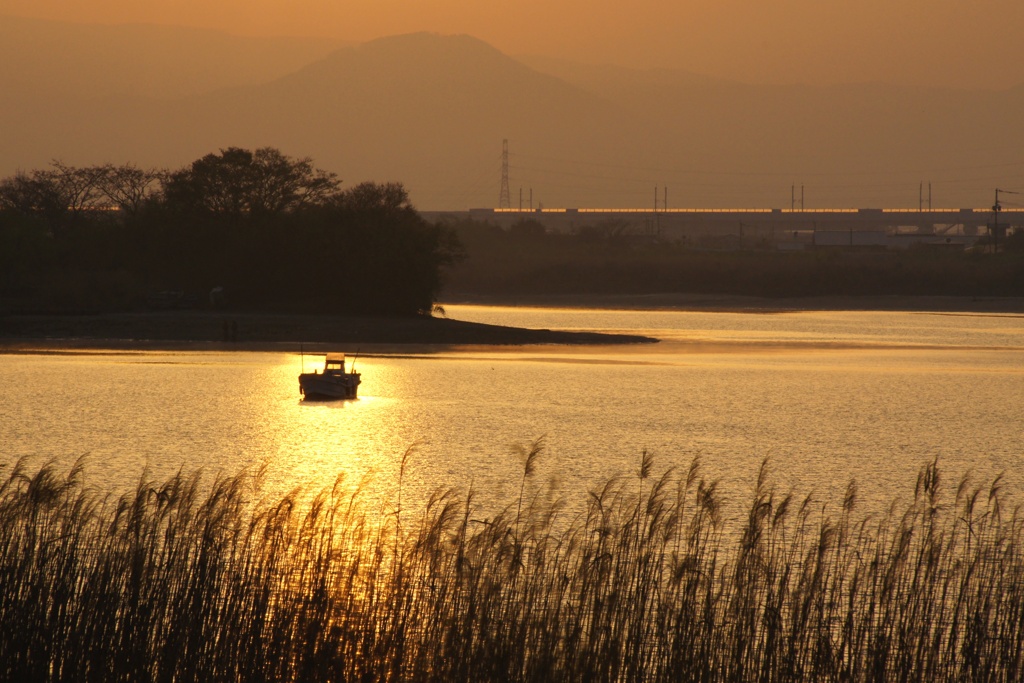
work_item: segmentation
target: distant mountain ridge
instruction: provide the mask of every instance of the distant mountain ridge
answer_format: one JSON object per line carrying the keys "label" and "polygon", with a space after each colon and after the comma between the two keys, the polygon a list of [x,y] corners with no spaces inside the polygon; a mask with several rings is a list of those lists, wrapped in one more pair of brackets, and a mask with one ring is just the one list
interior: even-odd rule
{"label": "distant mountain ridge", "polygon": [[534,70],[554,76],[569,83],[591,90],[606,92],[617,87],[644,85],[651,88],[689,86],[726,85],[735,83],[702,74],[678,69],[662,68],[643,69],[624,67],[612,64],[586,64],[566,59],[537,55],[516,55],[516,59]]}
{"label": "distant mountain ridge", "polygon": [[[235,40],[210,32],[170,31],[168,54],[207,55],[201,64],[184,60],[165,85],[144,75],[162,73],[150,51],[134,65],[117,67],[110,54],[96,48],[98,31],[110,31],[109,45],[130,45],[137,27],[85,27],[79,35],[73,25],[58,25],[41,45],[54,45],[66,33],[69,50],[45,52],[34,61],[22,38],[21,66],[1,65],[0,175],[43,165],[56,157],[74,165],[110,161],[177,167],[218,148],[274,146],[293,156],[309,156],[349,184],[367,180],[404,182],[420,209],[442,210],[497,205],[503,139],[509,139],[511,203],[538,206],[650,207],[666,190],[670,206],[788,207],[792,189],[805,185],[808,206],[915,206],[923,183],[932,182],[936,206],[985,206],[993,188],[1024,186],[1024,133],[1018,123],[1024,87],[997,92],[899,88],[892,86],[754,86],[716,80],[685,72],[596,67],[534,57],[514,59],[477,38],[420,33],[389,37],[333,50],[322,44]],[[89,63],[114,64],[101,84],[84,90],[57,72],[84,68]],[[15,87],[18,73],[36,78],[36,87]],[[14,59],[15,47],[0,44],[0,58]],[[205,63],[210,73],[185,83]],[[13,30],[0,22],[0,39]]]}
{"label": "distant mountain ridge", "polygon": [[[338,171],[346,180],[401,180],[407,184],[419,206],[440,201],[476,205],[496,196],[501,139],[533,139],[538,146],[570,155],[582,145],[593,144],[610,128],[630,125],[633,118],[610,103],[548,75],[536,72],[473,37],[412,34],[375,40],[354,48],[345,48],[274,82],[213,93],[196,100],[196,110],[208,126],[218,129],[217,140],[229,137],[246,146],[265,141],[285,149],[309,150],[320,163]],[[493,184],[495,192],[480,192],[476,199],[463,193],[466,182]],[[240,117],[239,113],[259,110],[259,115]],[[568,131],[560,121],[574,121]],[[362,169],[355,178],[347,169]]]}

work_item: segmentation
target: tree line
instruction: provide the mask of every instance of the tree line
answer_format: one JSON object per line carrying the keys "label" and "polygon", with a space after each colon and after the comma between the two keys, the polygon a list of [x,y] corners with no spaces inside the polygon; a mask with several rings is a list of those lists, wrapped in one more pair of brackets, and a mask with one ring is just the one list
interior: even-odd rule
{"label": "tree line", "polygon": [[893,251],[848,252],[839,250],[815,249],[794,252],[780,251],[758,244],[732,250],[701,248],[696,240],[668,240],[628,234],[620,222],[578,226],[573,232],[550,233],[537,221],[526,220],[505,228],[474,220],[449,221],[466,253],[465,261],[451,271],[446,292],[452,298],[483,296],[493,299],[519,300],[533,296],[645,295],[670,293],[717,294],[764,297],[931,295],[1002,297],[1024,297],[1024,230],[1002,240],[999,253],[990,253],[984,244],[967,252],[922,248]]}
{"label": "tree line", "polygon": [[177,170],[141,168],[133,164],[78,167],[54,160],[48,168],[17,173],[0,181],[0,310],[126,310],[154,302],[153,293],[179,292],[183,301],[250,309],[357,314],[411,314],[431,312],[441,287],[445,269],[459,260],[460,248],[452,230],[423,220],[400,183],[362,183],[344,189],[335,173],[317,168],[310,158],[292,158],[271,147],[252,150],[233,147],[206,155]]}

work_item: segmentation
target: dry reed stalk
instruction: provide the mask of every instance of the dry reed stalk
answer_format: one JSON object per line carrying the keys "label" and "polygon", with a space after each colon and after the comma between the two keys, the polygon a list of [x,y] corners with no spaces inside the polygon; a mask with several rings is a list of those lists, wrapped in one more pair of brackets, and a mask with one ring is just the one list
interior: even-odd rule
{"label": "dry reed stalk", "polygon": [[1024,673],[1024,527],[1016,511],[1008,515],[1000,481],[973,490],[965,478],[947,502],[936,462],[923,467],[912,503],[877,519],[856,516],[856,488],[852,485],[836,513],[774,490],[765,462],[754,484],[745,524],[735,535],[723,529],[719,487],[701,478],[698,460],[681,476],[670,470],[656,477],[650,455],[643,453],[635,477],[614,479],[592,492],[583,515],[567,519],[557,498],[533,485],[531,474],[543,447],[539,441],[527,450],[519,495],[502,511],[481,519],[470,494],[440,491],[419,511],[403,510],[401,498],[375,514],[363,505],[360,486],[336,485],[311,497],[296,491],[273,500],[257,497],[259,472],[202,482],[198,473],[180,473],[160,483],[143,476],[132,494],[106,499],[84,486],[81,462],[62,475],[50,464],[31,472],[23,460],[2,466],[0,484],[0,679],[26,681],[335,681],[339,680],[666,681],[1015,681]]}

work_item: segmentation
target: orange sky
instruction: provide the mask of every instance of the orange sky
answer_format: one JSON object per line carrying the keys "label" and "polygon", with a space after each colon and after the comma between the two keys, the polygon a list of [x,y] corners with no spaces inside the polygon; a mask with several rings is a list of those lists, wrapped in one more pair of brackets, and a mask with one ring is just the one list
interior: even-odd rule
{"label": "orange sky", "polygon": [[423,30],[474,35],[513,55],[529,53],[564,57],[594,63],[675,67],[747,82],[830,83],[860,81],[884,81],[908,84],[998,88],[1024,83],[1024,1],[1015,0],[632,0],[387,0],[71,0],[0,0],[0,12],[33,17],[102,23],[151,22],[216,28],[249,35],[319,35],[359,41],[385,35]]}

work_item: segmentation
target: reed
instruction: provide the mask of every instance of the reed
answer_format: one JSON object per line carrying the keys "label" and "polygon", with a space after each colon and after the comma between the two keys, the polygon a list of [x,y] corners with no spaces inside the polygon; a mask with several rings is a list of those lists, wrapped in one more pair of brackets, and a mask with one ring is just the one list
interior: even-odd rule
{"label": "reed", "polygon": [[131,494],[103,498],[83,483],[81,463],[64,473],[49,464],[31,472],[21,460],[0,468],[0,680],[13,681],[737,681],[1016,681],[1024,678],[1024,542],[1020,515],[1007,507],[999,481],[973,488],[966,477],[946,500],[936,463],[924,465],[909,503],[877,518],[858,514],[854,485],[834,512],[773,488],[765,465],[757,476],[742,529],[724,530],[719,487],[702,476],[699,460],[684,472],[655,473],[650,455],[643,454],[636,474],[612,480],[591,492],[582,514],[571,514],[532,480],[533,467],[543,448],[539,442],[524,451],[524,474],[519,493],[503,511],[485,516],[474,507],[472,493],[438,492],[420,509],[373,509],[345,480],[308,498],[297,491],[272,499],[259,495],[259,471],[202,481],[198,473],[182,473],[160,482],[143,476]]}

